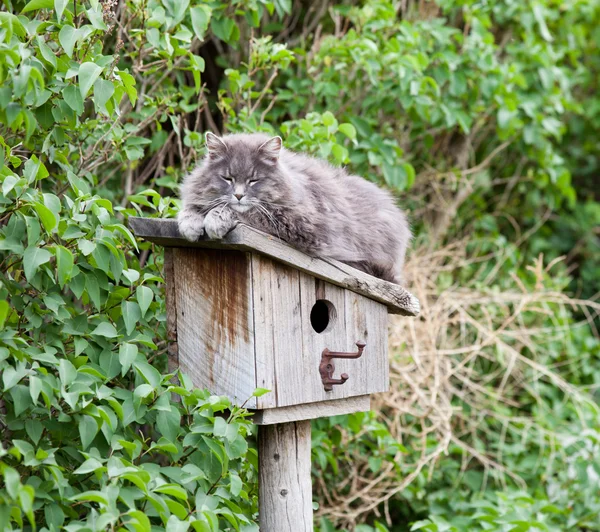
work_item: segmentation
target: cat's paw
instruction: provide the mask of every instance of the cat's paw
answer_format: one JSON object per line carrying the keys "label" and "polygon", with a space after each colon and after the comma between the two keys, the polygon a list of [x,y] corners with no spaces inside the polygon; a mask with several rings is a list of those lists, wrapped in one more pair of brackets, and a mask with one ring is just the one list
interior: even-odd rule
{"label": "cat's paw", "polygon": [[204,217],[198,214],[192,214],[182,213],[178,218],[178,223],[179,231],[186,240],[193,241],[197,241],[204,233]]}
{"label": "cat's paw", "polygon": [[221,239],[236,226],[237,220],[229,208],[217,208],[209,212],[206,216],[204,222],[204,229],[208,237],[212,239]]}

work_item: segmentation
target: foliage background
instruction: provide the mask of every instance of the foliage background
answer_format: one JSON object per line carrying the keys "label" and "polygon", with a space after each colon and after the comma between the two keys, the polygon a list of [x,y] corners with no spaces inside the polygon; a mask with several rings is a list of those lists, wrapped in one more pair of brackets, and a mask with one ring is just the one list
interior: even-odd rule
{"label": "foliage background", "polygon": [[202,154],[204,131],[266,131],[281,134],[288,147],[325,157],[397,192],[412,218],[417,237],[407,266],[408,284],[424,305],[420,319],[393,321],[390,331],[393,392],[379,398],[375,412],[315,421],[313,430],[316,515],[320,530],[600,530],[598,389],[600,260],[600,214],[598,169],[600,6],[596,0],[451,0],[277,1],[73,0],[3,1],[0,15],[0,448],[0,529],[133,530],[256,530],[256,454],[251,427],[241,411],[167,373],[161,250],[135,241],[125,226],[128,215],[174,216],[178,181]]}

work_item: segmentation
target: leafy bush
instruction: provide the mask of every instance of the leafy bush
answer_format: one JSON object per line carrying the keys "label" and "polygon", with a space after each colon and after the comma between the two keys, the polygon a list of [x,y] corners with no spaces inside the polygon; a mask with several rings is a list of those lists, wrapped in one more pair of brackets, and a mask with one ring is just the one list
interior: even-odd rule
{"label": "leafy bush", "polygon": [[[135,46],[124,50],[121,30],[111,10],[114,4],[33,1],[25,5],[15,3],[9,12],[2,12],[0,80],[1,133],[0,268],[1,381],[0,392],[0,530],[43,528],[50,530],[150,529],[156,525],[171,530],[256,530],[255,449],[248,449],[249,422],[244,412],[202,390],[194,390],[188,378],[167,372],[162,258],[146,245],[140,250],[122,219],[138,209],[151,208],[158,216],[173,212],[174,202],[153,190],[141,191],[121,202],[122,192],[110,184],[116,172],[132,172],[146,151],[158,152],[165,138],[161,123],[172,123],[176,111],[198,96],[199,86],[169,86],[157,65],[144,79],[162,90],[157,96],[138,92],[139,82],[130,72],[131,63],[142,58]],[[202,59],[176,44],[202,38],[211,14],[210,7],[167,3],[166,8],[155,4],[144,32],[149,43],[163,38],[147,59],[161,64],[185,59],[185,67],[196,81],[202,69]],[[132,3],[121,11],[121,17],[147,14],[145,5]],[[170,24],[175,36],[158,34],[161,24]],[[158,127],[149,139],[143,132],[150,122]],[[223,23],[215,14],[213,27]]]}
{"label": "leafy bush", "polygon": [[600,10],[593,0],[574,0],[567,8],[553,0],[483,2],[472,0],[368,0],[347,2],[115,0],[6,0],[0,13],[0,424],[0,528],[183,530],[256,530],[256,454],[245,412],[192,386],[185,375],[168,373],[161,251],[146,243],[136,243],[125,223],[129,215],[171,217],[177,212],[176,184],[202,153],[203,131],[264,131],[282,134],[288,147],[327,158],[403,195],[419,234],[407,273],[425,306],[421,320],[394,322],[391,331],[393,391],[377,400],[377,411],[314,422],[314,477],[320,530],[453,530],[599,529],[596,485],[598,360],[600,347],[595,329],[600,308],[591,298],[600,290],[597,186],[598,63],[596,56]]}

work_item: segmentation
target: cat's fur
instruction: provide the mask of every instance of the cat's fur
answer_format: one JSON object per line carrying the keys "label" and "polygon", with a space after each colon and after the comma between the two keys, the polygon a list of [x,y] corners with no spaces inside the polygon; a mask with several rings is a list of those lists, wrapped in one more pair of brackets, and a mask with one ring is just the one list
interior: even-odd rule
{"label": "cat's fur", "polygon": [[186,177],[181,190],[182,209],[178,217],[179,230],[187,240],[196,240],[205,233],[211,238],[222,238],[238,223],[243,223],[280,238],[295,247],[314,256],[337,259],[368,273],[392,282],[400,282],[406,248],[412,236],[405,215],[396,205],[391,195],[374,184],[320,160],[284,149],[278,136],[271,138],[262,134],[235,134],[221,138],[209,133],[206,137],[208,153],[201,165]]}

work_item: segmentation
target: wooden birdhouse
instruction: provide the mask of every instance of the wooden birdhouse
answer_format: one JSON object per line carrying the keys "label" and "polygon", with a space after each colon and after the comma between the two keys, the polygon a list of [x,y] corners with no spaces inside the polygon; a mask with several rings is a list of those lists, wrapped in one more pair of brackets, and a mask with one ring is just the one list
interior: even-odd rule
{"label": "wooden birdhouse", "polygon": [[[387,391],[389,384],[387,337],[387,313],[415,315],[419,312],[419,300],[399,286],[373,277],[339,262],[309,257],[277,239],[246,226],[238,226],[222,240],[202,240],[192,243],[180,237],[176,220],[131,218],[129,224],[137,236],[165,247],[165,275],[167,286],[167,313],[172,362],[190,376],[194,384],[215,394],[228,396],[233,403],[258,411],[254,422],[266,424],[369,410],[369,394]],[[272,390],[261,397],[251,397],[256,387]]]}
{"label": "wooden birdhouse", "polygon": [[[196,386],[230,398],[233,403],[255,410],[254,422],[261,426],[259,431],[261,531],[297,531],[312,530],[310,487],[310,423],[302,420],[369,410],[371,394],[388,390],[389,382],[387,313],[415,316],[419,311],[419,301],[400,286],[373,277],[339,262],[308,256],[276,238],[240,224],[222,240],[186,241],[179,233],[176,220],[130,218],[129,224],[137,236],[165,247],[166,298],[170,364],[188,374]],[[257,387],[271,391],[257,398],[252,395]]]}

